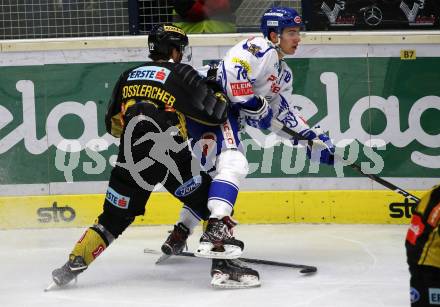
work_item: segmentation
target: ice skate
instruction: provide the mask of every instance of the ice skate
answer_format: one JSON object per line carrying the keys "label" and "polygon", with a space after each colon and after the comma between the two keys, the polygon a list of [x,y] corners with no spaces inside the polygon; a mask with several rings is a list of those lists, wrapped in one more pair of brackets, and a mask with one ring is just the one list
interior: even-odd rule
{"label": "ice skate", "polygon": [[237,224],[228,216],[221,219],[211,218],[210,217],[206,231],[202,235],[198,249],[193,253],[198,257],[220,259],[234,259],[240,257],[243,251],[244,245],[242,241],[235,239],[232,235],[232,228]]}
{"label": "ice skate", "polygon": [[213,259],[212,267],[211,272],[212,279],[211,283],[212,287],[216,288],[225,289],[237,289],[257,287],[261,285],[259,278],[259,273],[255,270],[244,265],[243,262],[237,259],[228,260],[224,259]]}
{"label": "ice skate", "polygon": [[186,241],[188,237],[190,232],[188,228],[182,223],[178,223],[177,225],[174,225],[174,228],[162,246],[161,249],[163,253],[156,262],[156,265],[164,261],[173,255],[181,254],[186,245]]}
{"label": "ice skate", "polygon": [[70,255],[69,261],[65,263],[61,268],[56,269],[52,272],[53,283],[47,287],[44,291],[47,291],[53,288],[54,284],[59,287],[65,286],[69,283],[74,279],[76,280],[77,276],[87,268],[86,264],[83,257],[79,256]]}

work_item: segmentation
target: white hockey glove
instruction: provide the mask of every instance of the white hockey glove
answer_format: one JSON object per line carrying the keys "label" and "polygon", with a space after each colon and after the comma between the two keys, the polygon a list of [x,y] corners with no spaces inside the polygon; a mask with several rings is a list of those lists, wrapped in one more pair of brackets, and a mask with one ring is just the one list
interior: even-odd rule
{"label": "white hockey glove", "polygon": [[252,98],[252,102],[253,106],[248,106],[240,108],[240,114],[248,125],[260,129],[267,129],[270,127],[272,118],[273,116],[273,112],[267,101],[264,97],[260,96],[256,96]]}
{"label": "white hockey glove", "polygon": [[[283,133],[278,126],[281,125],[297,133],[303,137],[299,139],[305,139],[309,141],[319,140],[323,143],[320,147],[317,143],[314,147],[307,145],[307,156],[313,161],[318,161],[321,163],[332,165],[334,164],[334,157],[333,155],[335,148],[330,138],[323,132],[319,126],[311,128],[298,112],[295,111],[292,106],[288,103],[284,97],[280,95],[281,97],[275,121],[278,125],[274,123],[275,132],[281,136],[287,138],[289,138],[293,145],[297,145],[299,140],[296,138],[292,138],[291,135]],[[321,151],[321,155],[316,151]]]}
{"label": "white hockey glove", "polygon": [[[318,161],[325,164],[332,165],[334,164],[334,157],[335,147],[328,135],[323,132],[320,126],[316,126],[312,129],[307,129],[299,133],[307,139],[311,141],[316,140],[320,140],[325,146],[314,145],[313,147],[309,144],[307,147],[307,157],[313,161]],[[319,154],[317,151],[320,151],[320,156]]]}

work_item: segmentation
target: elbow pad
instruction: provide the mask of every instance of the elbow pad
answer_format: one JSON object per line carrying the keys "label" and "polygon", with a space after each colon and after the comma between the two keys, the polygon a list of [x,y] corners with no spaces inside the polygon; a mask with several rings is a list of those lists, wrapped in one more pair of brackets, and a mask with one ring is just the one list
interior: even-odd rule
{"label": "elbow pad", "polygon": [[260,96],[255,96],[245,104],[240,110],[240,112],[246,123],[250,126],[260,129],[268,129],[271,125],[271,121],[273,116],[273,112],[267,101],[264,97]]}

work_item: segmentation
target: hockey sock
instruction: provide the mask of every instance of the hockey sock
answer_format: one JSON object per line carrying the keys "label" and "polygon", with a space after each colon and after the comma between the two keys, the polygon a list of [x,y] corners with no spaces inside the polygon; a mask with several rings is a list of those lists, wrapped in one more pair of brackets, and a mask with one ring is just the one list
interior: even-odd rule
{"label": "hockey sock", "polygon": [[85,231],[85,232],[76,244],[73,249],[70,255],[69,254],[69,259],[73,260],[75,257],[80,256],[84,259],[84,262],[88,265],[92,262],[110,245],[114,238],[102,225],[96,224]]}
{"label": "hockey sock", "polygon": [[196,211],[192,209],[185,205],[184,205],[181,210],[179,219],[177,223],[181,223],[187,227],[190,232],[190,234],[192,234],[194,229],[199,223],[201,219],[201,218],[197,213]]}

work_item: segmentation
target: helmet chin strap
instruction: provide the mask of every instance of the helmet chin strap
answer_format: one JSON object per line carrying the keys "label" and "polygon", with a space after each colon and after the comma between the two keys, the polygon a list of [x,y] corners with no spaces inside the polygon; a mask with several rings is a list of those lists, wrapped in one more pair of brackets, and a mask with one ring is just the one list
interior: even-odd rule
{"label": "helmet chin strap", "polygon": [[277,34],[277,39],[278,37],[277,43],[273,43],[268,37],[267,39],[269,42],[281,56],[281,57],[285,57],[287,54],[284,52],[283,51],[281,47],[280,48],[281,34]]}
{"label": "helmet chin strap", "polygon": [[275,46],[276,50],[280,53],[282,57],[285,57],[287,55],[282,49],[280,46],[281,38],[281,34],[277,34],[278,40],[277,44],[275,44]]}

